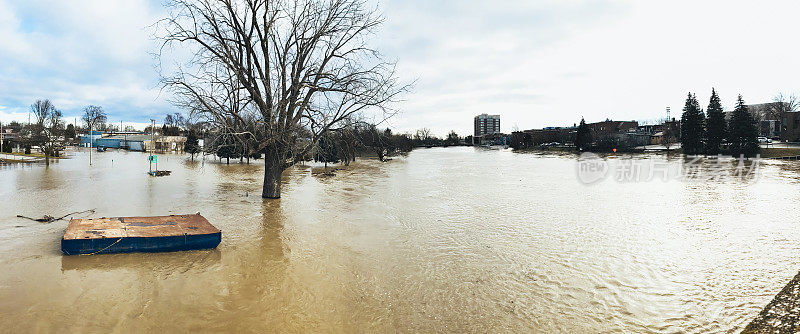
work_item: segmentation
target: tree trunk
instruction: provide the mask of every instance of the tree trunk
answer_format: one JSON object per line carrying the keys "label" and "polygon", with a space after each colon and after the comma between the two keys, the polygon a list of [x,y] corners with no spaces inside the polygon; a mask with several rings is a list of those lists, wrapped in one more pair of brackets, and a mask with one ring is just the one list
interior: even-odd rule
{"label": "tree trunk", "polygon": [[265,150],[265,173],[262,193],[262,197],[274,199],[280,198],[281,194],[281,177],[283,170],[284,158],[280,148],[274,147],[267,147]]}
{"label": "tree trunk", "polygon": [[378,158],[380,162],[384,162],[384,156],[385,158],[384,151],[382,148],[376,151]]}

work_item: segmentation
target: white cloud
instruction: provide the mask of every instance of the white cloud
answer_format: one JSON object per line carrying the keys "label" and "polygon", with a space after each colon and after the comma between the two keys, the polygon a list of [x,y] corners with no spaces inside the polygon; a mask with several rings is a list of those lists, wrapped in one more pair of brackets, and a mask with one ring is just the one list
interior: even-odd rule
{"label": "white cloud", "polygon": [[[800,3],[792,1],[624,1],[620,0],[460,1],[387,0],[380,5],[388,21],[375,40],[386,56],[397,60],[402,79],[416,82],[415,89],[398,107],[404,112],[388,121],[401,132],[429,126],[439,136],[452,129],[464,135],[471,132],[473,115],[485,112],[502,114],[502,131],[510,131],[515,123],[522,129],[576,123],[583,115],[589,122],[605,119],[652,119],[663,116],[665,107],[671,105],[674,117],[679,115],[686,93],[690,90],[706,101],[713,85],[730,108],[739,92],[751,103],[768,101],[778,92],[792,92],[799,86],[800,74],[793,65],[797,47],[794,42],[795,14],[800,12]],[[38,98],[50,98],[70,116],[89,104],[103,105],[113,118],[139,122],[173,111],[157,88],[157,74],[149,54],[154,48],[146,27],[155,22],[165,11],[157,1],[137,0],[107,1],[0,1],[0,106],[0,120],[26,115],[28,105]]]}
{"label": "white cloud", "polygon": [[163,9],[146,0],[106,1],[46,1],[8,2],[0,0],[0,99],[0,103],[17,112],[16,116],[36,99],[49,98],[69,116],[78,114],[83,107],[90,104],[103,105],[111,118],[140,118],[141,113],[163,113],[171,111],[165,101],[158,99],[157,74],[152,68],[153,62],[149,54],[152,44],[147,28],[159,18]]}
{"label": "white cloud", "polygon": [[417,80],[417,90],[407,98],[403,115],[392,122],[408,130],[424,126],[432,127],[439,136],[453,128],[460,133],[471,133],[473,115],[484,112],[502,114],[502,131],[510,131],[515,123],[521,128],[570,125],[585,117],[589,122],[606,119],[653,119],[664,116],[665,106],[671,106],[674,116],[679,115],[686,92],[693,91],[706,102],[712,86],[721,93],[726,106],[732,106],[737,93],[743,93],[747,102],[768,102],[777,92],[797,90],[800,73],[792,65],[797,48],[794,44],[794,13],[799,12],[800,3],[788,1],[746,2],[728,1],[548,1],[520,2],[510,1],[474,4],[443,2],[433,8],[419,2],[393,1],[385,6],[388,19],[386,48],[396,53],[405,77]]}

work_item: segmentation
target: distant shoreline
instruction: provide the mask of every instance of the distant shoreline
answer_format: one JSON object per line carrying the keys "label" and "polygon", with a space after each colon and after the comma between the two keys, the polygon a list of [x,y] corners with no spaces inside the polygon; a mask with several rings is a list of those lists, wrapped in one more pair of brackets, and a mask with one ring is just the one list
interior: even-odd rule
{"label": "distant shoreline", "polygon": [[[515,149],[514,152],[524,153],[529,152],[559,152],[580,154],[585,152],[589,152],[599,154],[645,154],[658,153],[683,154],[683,150],[679,147],[668,150],[625,149],[614,152],[610,151],[601,150],[587,151],[577,151],[572,147],[531,147],[533,148]],[[759,152],[760,158],[769,159],[792,158],[800,156],[800,147],[796,148],[764,148],[762,147]],[[708,155],[705,157],[716,157],[716,155]],[[723,154],[724,157],[731,157],[733,156]]]}

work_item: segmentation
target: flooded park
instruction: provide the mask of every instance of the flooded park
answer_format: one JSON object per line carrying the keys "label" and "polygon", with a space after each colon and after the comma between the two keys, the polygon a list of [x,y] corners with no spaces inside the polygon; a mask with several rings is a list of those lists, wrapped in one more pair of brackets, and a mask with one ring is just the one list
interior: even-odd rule
{"label": "flooded park", "polygon": [[[526,154],[469,147],[418,149],[385,163],[362,158],[331,176],[314,167],[298,165],[284,172],[283,198],[269,201],[260,198],[264,166],[259,159],[248,165],[170,154],[158,156],[159,168],[173,171],[169,177],[149,177],[146,153],[111,150],[93,155],[90,168],[86,151],[72,151],[46,168],[42,163],[0,165],[0,328],[9,332],[119,332],[273,331],[288,332],[695,332],[742,330],[800,268],[800,231],[797,220],[800,213],[800,163],[793,161],[764,161],[757,180],[730,179],[701,182],[653,179],[642,182],[604,181],[588,185],[577,179],[575,154]],[[68,221],[42,223],[16,217],[57,216],[92,209],[96,211],[73,216],[83,218],[200,213],[222,231],[222,242],[216,249],[179,252],[64,256],[58,246]],[[675,166],[686,162],[682,157],[645,156]]]}

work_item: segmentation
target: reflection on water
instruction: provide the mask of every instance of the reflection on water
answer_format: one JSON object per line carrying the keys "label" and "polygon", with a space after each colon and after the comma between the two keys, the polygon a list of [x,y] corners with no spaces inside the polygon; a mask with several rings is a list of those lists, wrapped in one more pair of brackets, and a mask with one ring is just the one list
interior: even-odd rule
{"label": "reflection on water", "polygon": [[[211,159],[191,161],[171,154],[159,157],[159,168],[173,170],[171,177],[149,178],[146,154],[131,152],[94,153],[91,169],[84,151],[50,165],[0,165],[0,328],[7,332],[106,331],[118,330],[184,332],[200,330],[221,331],[391,332],[396,331],[486,332],[721,331],[741,329],[797,271],[800,231],[797,227],[800,162],[766,162],[757,181],[729,179],[713,182],[662,181],[580,183],[575,174],[576,156],[561,154],[526,154],[468,148],[420,149],[390,162],[360,161],[332,176],[313,172],[314,168],[300,165],[284,173],[283,199],[266,201],[259,198],[264,165],[221,164]],[[67,222],[44,224],[16,218],[17,213],[27,216],[59,215],[94,208],[92,217],[171,214],[200,212],[224,232],[219,249],[171,253],[62,256],[58,247]],[[683,158],[647,157],[677,166],[687,163]]]}

